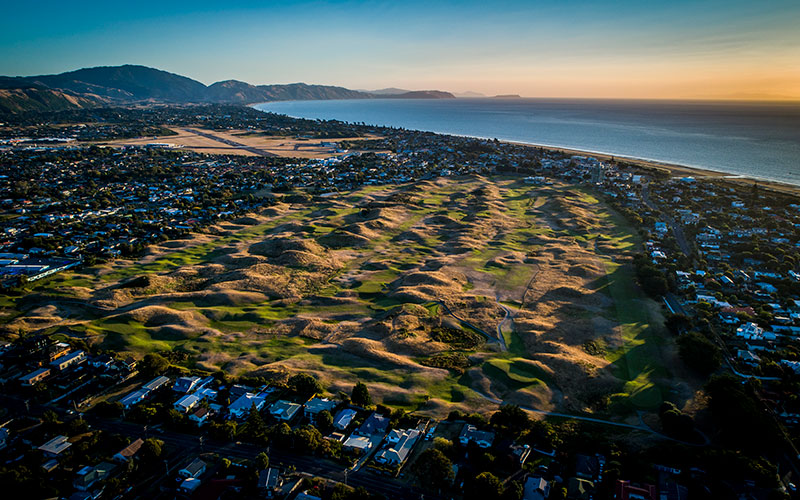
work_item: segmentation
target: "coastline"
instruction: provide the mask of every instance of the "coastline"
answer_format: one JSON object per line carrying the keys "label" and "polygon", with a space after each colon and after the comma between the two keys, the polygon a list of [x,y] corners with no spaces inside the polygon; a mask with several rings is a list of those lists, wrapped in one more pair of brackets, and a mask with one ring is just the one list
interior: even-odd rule
{"label": "coastline", "polygon": [[[574,155],[591,156],[607,161],[612,158],[619,159],[642,168],[666,172],[672,176],[677,177],[691,176],[701,180],[716,180],[733,184],[737,186],[750,185],[757,183],[760,188],[783,194],[800,197],[800,185],[740,174],[727,173],[697,166],[690,166],[672,163],[665,161],[574,148],[540,144],[529,142],[497,139],[503,143],[538,148],[550,151]],[[493,138],[474,135],[447,133],[414,129],[418,132],[430,132],[440,135],[488,140],[493,140]],[[261,110],[255,106],[266,103],[252,103],[247,106],[262,112],[276,112]],[[282,113],[275,113],[294,118],[301,118]]]}
{"label": "coastline", "polygon": [[[715,180],[732,183],[739,186],[757,183],[760,188],[784,194],[800,197],[800,186],[783,182],[743,175],[726,173],[705,168],[689,166],[653,160],[621,155],[616,155],[572,148],[566,148],[523,142],[502,140],[499,142],[523,146],[539,148],[550,151],[573,155],[590,156],[607,161],[612,158],[624,161],[642,168],[666,172],[675,177],[691,176],[699,180]],[[482,139],[481,137],[463,136]]]}

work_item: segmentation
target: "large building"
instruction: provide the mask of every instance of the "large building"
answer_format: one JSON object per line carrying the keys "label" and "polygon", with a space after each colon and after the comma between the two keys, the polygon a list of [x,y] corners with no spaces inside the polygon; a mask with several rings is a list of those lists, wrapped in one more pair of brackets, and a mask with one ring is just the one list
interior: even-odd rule
{"label": "large building", "polygon": [[86,355],[84,351],[80,350],[58,357],[49,364],[58,371],[62,371],[71,366],[76,365],[82,363],[86,360]]}
{"label": "large building", "polygon": [[19,379],[23,385],[32,386],[39,382],[43,380],[50,375],[51,371],[47,368],[41,368],[24,376]]}

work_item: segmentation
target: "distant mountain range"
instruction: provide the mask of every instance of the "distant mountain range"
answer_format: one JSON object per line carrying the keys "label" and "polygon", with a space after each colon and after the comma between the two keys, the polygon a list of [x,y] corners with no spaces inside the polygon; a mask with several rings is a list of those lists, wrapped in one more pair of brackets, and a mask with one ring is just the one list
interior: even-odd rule
{"label": "distant mountain range", "polygon": [[400,89],[384,89],[372,92],[352,90],[341,87],[300,83],[267,85],[255,85],[235,80],[220,81],[209,86],[187,77],[149,67],[134,65],[88,68],[54,75],[46,75],[26,77],[0,77],[0,113],[17,113],[31,111],[57,110],[143,102],[172,103],[226,103],[245,104],[283,100],[314,100],[386,98],[430,99],[455,98],[452,93],[434,90],[412,91]]}

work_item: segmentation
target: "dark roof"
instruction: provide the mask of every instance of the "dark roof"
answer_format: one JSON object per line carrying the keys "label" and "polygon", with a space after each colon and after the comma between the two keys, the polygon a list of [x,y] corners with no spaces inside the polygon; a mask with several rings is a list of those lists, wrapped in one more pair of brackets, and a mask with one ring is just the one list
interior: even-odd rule
{"label": "dark roof", "polygon": [[389,419],[375,412],[373,412],[357,430],[357,433],[363,435],[369,435],[381,433],[384,433],[388,427],[389,423]]}
{"label": "dark roof", "polygon": [[599,472],[600,465],[597,457],[578,454],[576,457],[576,465],[575,472],[577,476],[588,479],[596,477]]}
{"label": "dark roof", "polygon": [[190,464],[180,470],[184,470],[190,473],[194,478],[206,467],[206,463],[198,458],[193,460]]}
{"label": "dark roof", "polygon": [[259,476],[257,484],[259,488],[273,488],[277,487],[280,475],[279,469],[273,468],[268,468],[259,472]]}

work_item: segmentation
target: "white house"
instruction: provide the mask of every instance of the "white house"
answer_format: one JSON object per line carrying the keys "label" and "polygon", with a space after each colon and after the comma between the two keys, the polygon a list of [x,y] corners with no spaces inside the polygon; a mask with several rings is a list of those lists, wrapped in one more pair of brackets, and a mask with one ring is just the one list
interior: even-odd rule
{"label": "white house", "polygon": [[149,393],[147,390],[141,389],[137,389],[128,394],[119,401],[125,409],[128,409],[135,405],[139,403],[146,398]]}
{"label": "white house", "polygon": [[393,442],[389,441],[389,445],[378,452],[375,456],[375,460],[381,463],[390,463],[396,465],[402,464],[406,459],[421,434],[417,429],[400,431],[394,434],[392,438],[397,438],[397,441]]}
{"label": "white house", "polygon": [[351,435],[343,444],[343,448],[346,450],[356,451],[360,453],[365,453],[371,449],[372,445],[370,438],[363,436]]}
{"label": "white house", "polygon": [[174,404],[174,409],[182,413],[186,413],[193,408],[200,402],[200,398],[193,394],[189,394],[183,396],[177,400]]}
{"label": "white house", "polygon": [[335,428],[341,430],[345,430],[352,422],[357,413],[355,410],[349,409],[344,409],[339,411],[334,418],[334,422],[333,424]]}
{"label": "white house", "polygon": [[247,392],[234,401],[228,408],[230,418],[240,418],[248,412],[254,404],[258,411],[259,410],[264,407],[266,396],[262,394],[257,395],[249,392]]}
{"label": "white house", "polygon": [[67,436],[59,435],[42,445],[37,448],[42,451],[47,455],[53,457],[57,456],[67,449],[73,445],[69,442]]}

